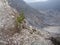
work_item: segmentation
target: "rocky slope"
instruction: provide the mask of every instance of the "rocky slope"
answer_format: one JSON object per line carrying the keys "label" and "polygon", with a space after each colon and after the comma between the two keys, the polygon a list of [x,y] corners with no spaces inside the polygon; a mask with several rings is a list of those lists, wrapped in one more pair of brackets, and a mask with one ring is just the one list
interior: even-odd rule
{"label": "rocky slope", "polygon": [[[52,41],[48,38],[51,37],[50,33],[47,32],[46,31],[43,31],[43,29],[41,28],[43,26],[44,23],[43,23],[43,18],[41,17],[42,16],[41,13],[28,6],[28,5],[23,2],[23,0],[0,0],[0,45],[53,45]],[[17,16],[19,16],[20,12],[23,10],[24,11],[24,16],[25,16],[25,22],[24,22],[21,24],[21,27],[19,29],[18,26],[16,25],[16,18],[17,18]],[[38,27],[39,27],[39,30]],[[26,23],[25,23],[26,22]],[[21,29],[20,29],[21,28]]]}
{"label": "rocky slope", "polygon": [[[51,26],[50,27],[52,26],[55,27],[57,26],[58,27],[60,26],[60,19],[59,21],[60,17],[60,12],[55,10],[46,10],[44,11],[40,10],[39,12],[29,6],[24,2],[22,1],[24,0],[16,0],[18,1],[14,0],[8,0],[10,6],[15,9],[20,13],[22,9],[24,12],[24,14],[29,23],[29,25],[31,25],[38,28],[43,28]],[[60,30],[57,31],[60,32]],[[58,34],[60,34],[59,32]],[[14,3],[13,4],[13,2],[14,2]],[[20,2],[21,2],[21,3],[20,4]],[[53,30],[53,29],[52,28],[52,30]],[[57,28],[57,29],[58,29],[58,28]]]}
{"label": "rocky slope", "polygon": [[[53,26],[60,26],[60,20],[59,22],[60,17],[60,15],[59,17],[60,12],[56,11],[51,10],[53,11],[48,10],[46,11],[41,11],[39,12],[29,6],[24,2],[22,1],[24,0],[16,0],[18,1],[14,0],[9,0],[7,1],[10,7],[16,10],[18,10],[16,11],[20,13],[23,9],[24,14],[30,25],[37,27],[40,27],[38,28],[46,26],[45,27],[47,26],[45,25],[50,26],[48,25]],[[14,2],[14,3],[13,4],[13,2]],[[21,3],[20,4],[20,2],[21,2]],[[3,8],[2,7],[2,9],[3,9]],[[7,10],[8,10],[8,9],[7,8]],[[11,8],[11,10],[12,10],[12,9]]]}

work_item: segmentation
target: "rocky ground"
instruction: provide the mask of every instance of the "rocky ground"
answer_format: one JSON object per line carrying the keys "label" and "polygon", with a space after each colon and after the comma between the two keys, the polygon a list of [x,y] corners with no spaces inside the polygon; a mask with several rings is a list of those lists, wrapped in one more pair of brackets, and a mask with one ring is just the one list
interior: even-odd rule
{"label": "rocky ground", "polygon": [[[51,41],[50,39],[48,39],[50,37],[50,34],[48,32],[45,32],[45,31],[40,31],[40,29],[35,29],[35,28],[32,28],[32,26],[29,26],[27,29],[26,24],[25,27],[22,30],[20,30],[18,32],[14,33],[14,35],[10,36],[8,38],[6,38],[5,37],[3,38],[4,40],[0,40],[0,45],[54,45]],[[6,36],[6,35],[5,35]],[[5,39],[4,38],[5,38]]]}
{"label": "rocky ground", "polygon": [[[11,1],[14,2],[13,4],[16,2],[16,0],[0,0],[0,45],[54,45],[51,38],[50,38],[52,35],[49,32],[44,31],[44,28],[42,28],[40,27],[40,28],[35,27],[36,25],[39,25],[44,23],[41,22],[40,18],[36,18],[36,16],[37,14],[35,12],[32,11],[31,13],[31,10],[30,10],[31,8],[28,8],[29,9],[29,12],[24,10],[27,15],[24,16],[28,18],[25,19],[25,22],[21,23],[21,25],[19,25],[19,29],[16,23],[16,18],[17,18],[17,16],[19,16],[19,14],[18,11],[15,8],[12,8],[8,3],[8,1]],[[25,4],[25,3],[21,2],[22,0],[20,0],[20,2],[19,2],[19,0],[18,0],[19,3],[18,4],[21,2],[22,4]],[[19,6],[17,5],[18,6],[17,9],[19,9]],[[35,25],[35,26],[32,26],[32,24]],[[33,14],[36,14],[36,15],[33,15]],[[31,16],[30,14],[32,14]],[[39,13],[38,16],[40,13]],[[25,8],[26,9],[26,7]],[[32,16],[34,16],[32,17]],[[35,17],[33,18],[33,17]],[[37,19],[35,20],[35,19]],[[21,4],[20,4],[21,5]],[[16,5],[15,5],[16,6]],[[35,11],[35,10],[34,10]],[[38,13],[38,12],[37,13]],[[30,23],[31,22],[31,23]],[[31,25],[30,24],[31,24]]]}

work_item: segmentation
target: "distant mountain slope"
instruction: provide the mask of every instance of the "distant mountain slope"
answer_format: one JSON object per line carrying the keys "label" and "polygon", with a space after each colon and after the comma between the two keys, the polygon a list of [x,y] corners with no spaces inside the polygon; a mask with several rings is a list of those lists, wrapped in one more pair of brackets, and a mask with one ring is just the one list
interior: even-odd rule
{"label": "distant mountain slope", "polygon": [[40,2],[32,3],[28,4],[34,8],[39,10],[40,9],[49,9],[60,10],[60,0],[49,0],[45,2]]}
{"label": "distant mountain slope", "polygon": [[[43,27],[45,30],[45,27],[52,26],[54,26],[56,28],[55,26],[60,26],[60,19],[59,21],[60,17],[60,12],[58,11],[50,10],[52,11],[49,10],[45,11],[47,10],[44,11],[40,10],[40,12],[34,9],[29,6],[28,7],[28,3],[27,5],[23,0],[8,0],[10,6],[15,9],[20,13],[22,9],[24,12],[25,16],[29,23],[31,25],[35,27],[39,28]],[[60,32],[59,28],[57,32]],[[55,33],[54,30],[53,32]],[[14,3],[13,4],[13,2],[14,2]],[[47,29],[48,31],[48,28]],[[53,29],[54,29],[54,28],[53,27]],[[51,30],[51,29],[50,28],[50,30]]]}
{"label": "distant mountain slope", "polygon": [[[8,0],[10,6],[15,9],[20,13],[22,9],[24,12],[25,16],[29,23],[31,25],[38,28],[50,26],[60,26],[60,19],[59,21],[60,17],[60,12],[58,11],[50,10],[52,11],[48,10],[42,11],[43,10],[38,11],[34,9],[29,6],[28,7],[28,3],[27,5],[23,0]],[[55,0],[55,2],[56,2],[56,1]],[[14,3],[13,4],[13,2],[14,2]],[[50,4],[51,4],[51,3],[50,2]]]}
{"label": "distant mountain slope", "polygon": [[[34,26],[38,27],[42,26],[42,21],[43,23],[42,18],[40,12],[34,9],[29,6],[28,7],[28,3],[27,5],[23,0],[8,0],[10,6],[18,11],[19,13],[23,10],[24,13],[27,19],[32,26]],[[14,2],[14,3],[13,4],[13,2]],[[39,17],[39,18],[38,19],[38,17]]]}

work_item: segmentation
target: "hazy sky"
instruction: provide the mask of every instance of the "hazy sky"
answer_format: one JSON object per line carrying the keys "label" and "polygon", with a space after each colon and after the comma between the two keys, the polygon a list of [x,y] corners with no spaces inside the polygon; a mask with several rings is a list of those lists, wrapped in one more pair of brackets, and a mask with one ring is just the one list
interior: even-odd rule
{"label": "hazy sky", "polygon": [[23,0],[26,1],[28,3],[35,2],[39,2],[48,1],[46,0]]}

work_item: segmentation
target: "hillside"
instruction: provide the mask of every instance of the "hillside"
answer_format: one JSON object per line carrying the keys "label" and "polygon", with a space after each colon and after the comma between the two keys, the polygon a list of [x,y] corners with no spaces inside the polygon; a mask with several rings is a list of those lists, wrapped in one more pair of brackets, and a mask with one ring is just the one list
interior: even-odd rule
{"label": "hillside", "polygon": [[[15,1],[11,0],[8,0],[10,6],[18,11],[19,13],[23,10],[24,13],[26,17],[30,24],[30,25],[38,27],[39,25],[39,29],[42,25],[41,23],[43,22],[43,20],[41,16],[39,11],[35,10],[36,9],[29,7],[31,6],[27,6],[29,5],[27,4],[21,0],[16,0],[18,1],[14,0]],[[13,4],[13,2],[14,2],[14,3]],[[21,3],[20,4],[20,2],[21,2]],[[39,17],[39,18],[38,19],[38,17]],[[38,21],[39,21],[39,22],[38,23]]]}
{"label": "hillside", "polygon": [[[50,15],[47,15],[52,13],[48,12],[50,13],[43,11],[46,13],[40,12],[32,8],[22,0],[0,0],[0,45],[51,45],[58,44],[60,40],[60,32],[59,34],[60,29],[59,31],[60,27],[59,28],[58,24],[60,24],[60,23],[57,23],[59,21],[58,19],[54,20],[56,17],[56,14],[54,17],[53,15],[54,19],[52,17],[52,19],[50,18],[48,21],[46,18],[47,16],[49,19]],[[20,19],[24,17],[22,15],[21,17],[21,13],[22,11],[25,18],[23,19]],[[51,19],[52,21],[52,22],[50,21],[49,20]],[[56,20],[57,22],[55,23],[54,23]],[[58,18],[59,16],[60,15],[57,16]],[[56,41],[55,42],[55,43],[52,42]],[[22,22],[20,21],[22,20]],[[55,28],[55,32],[54,30]]]}
{"label": "hillside", "polygon": [[38,10],[42,10],[40,9],[44,10],[48,9],[59,10],[60,12],[60,0],[49,0],[45,2],[41,2],[29,3],[29,5]]}
{"label": "hillside", "polygon": [[[39,29],[42,28],[42,30],[48,31],[48,32],[53,33],[54,36],[56,35],[57,36],[60,37],[60,31],[59,28],[60,28],[60,20],[59,19],[60,19],[60,11],[57,11],[52,9],[52,10],[49,10],[49,9],[44,11],[38,11],[32,8],[30,6],[28,6],[28,4],[25,3],[25,2],[23,2],[23,0],[18,0],[16,1],[16,0],[12,1],[12,0],[7,1],[9,2],[9,4],[12,8],[16,9],[19,12],[22,10],[24,11],[25,16],[28,22],[30,23],[28,25],[31,25],[31,26]],[[59,9],[58,5],[59,6],[59,3],[60,1],[54,0],[52,1],[52,0],[50,0],[47,4],[48,4],[48,7],[50,6],[51,7],[52,6],[52,8],[54,8],[54,9],[56,8]],[[49,5],[50,3],[51,5]],[[22,2],[20,3],[20,2]],[[55,2],[53,3],[53,2]],[[44,13],[44,12],[46,12]],[[51,28],[49,29],[49,28]],[[54,31],[54,30],[56,30]],[[59,34],[57,35],[57,34]],[[14,3],[13,3],[14,2]],[[48,4],[49,3],[49,4]],[[46,5],[47,6],[47,5]],[[56,28],[56,29],[55,29]],[[59,36],[58,36],[59,35]],[[58,39],[59,39],[59,38]]]}

